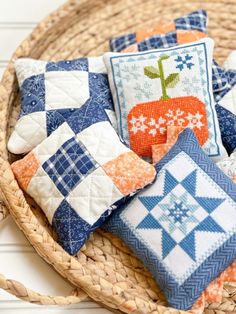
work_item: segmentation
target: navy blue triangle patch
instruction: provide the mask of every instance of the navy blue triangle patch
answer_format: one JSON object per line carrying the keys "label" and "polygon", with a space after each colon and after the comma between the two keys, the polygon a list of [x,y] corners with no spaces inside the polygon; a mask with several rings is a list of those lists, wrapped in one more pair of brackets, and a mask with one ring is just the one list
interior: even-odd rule
{"label": "navy blue triangle patch", "polygon": [[190,256],[192,260],[196,261],[195,243],[195,237],[194,232],[192,232],[182,240],[179,244],[180,247]]}
{"label": "navy blue triangle patch", "polygon": [[196,182],[197,170],[195,170],[189,174],[181,183],[184,188],[192,195],[195,195],[196,189]]}
{"label": "navy blue triangle patch", "polygon": [[139,196],[138,198],[140,201],[145,207],[149,212],[163,199],[163,196]]}
{"label": "navy blue triangle patch", "polygon": [[217,224],[211,217],[212,216],[209,216],[203,220],[195,229],[195,231],[205,231],[221,233],[225,233],[225,230],[221,229],[223,228]]}
{"label": "navy blue triangle patch", "polygon": [[219,206],[220,206],[222,202],[224,202],[225,199],[212,198],[202,197],[195,197],[196,200],[200,205],[202,207],[210,214],[211,213]]}
{"label": "navy blue triangle patch", "polygon": [[162,228],[158,221],[150,214],[148,214],[140,223],[137,227],[137,229],[162,229]]}

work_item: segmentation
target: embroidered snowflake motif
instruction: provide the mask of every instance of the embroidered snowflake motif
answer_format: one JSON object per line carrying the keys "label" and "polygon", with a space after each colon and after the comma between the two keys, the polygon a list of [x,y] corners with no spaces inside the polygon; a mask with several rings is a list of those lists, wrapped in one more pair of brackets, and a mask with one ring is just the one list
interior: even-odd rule
{"label": "embroidered snowflake motif", "polygon": [[161,134],[164,134],[166,131],[166,127],[162,125],[164,125],[166,121],[166,120],[161,117],[156,120],[153,118],[151,118],[149,123],[147,124],[152,127],[154,127],[150,129],[149,134],[153,136],[154,138],[156,135],[158,130]]}
{"label": "embroidered snowflake motif", "polygon": [[182,126],[185,121],[186,120],[182,117],[184,113],[184,112],[179,109],[175,110],[177,111],[175,113],[174,111],[169,109],[168,111],[169,112],[165,114],[169,119],[168,118],[167,125],[170,126]]}
{"label": "embroidered snowflake motif", "polygon": [[152,95],[153,97],[153,92],[150,90],[151,86],[151,84],[146,81],[145,80],[144,84],[137,83],[134,87],[134,91],[135,89],[137,92],[135,96],[136,99],[139,100],[149,99]]}
{"label": "embroidered snowflake motif", "polygon": [[122,74],[123,80],[124,78],[127,82],[131,80],[138,80],[140,76],[140,74],[138,70],[139,70],[139,67],[135,64],[134,64],[130,66],[126,65],[124,65],[121,69],[123,76]]}
{"label": "embroidered snowflake motif", "polygon": [[187,77],[185,77],[182,81],[184,85],[183,91],[186,92],[187,95],[194,95],[200,88],[200,84],[198,83],[202,82],[195,76],[191,79],[190,79]]}
{"label": "embroidered snowflake motif", "polygon": [[190,129],[197,128],[200,130],[201,130],[201,128],[205,125],[201,122],[201,118],[204,116],[202,115],[198,112],[194,115],[190,113],[188,115],[186,118],[189,122],[187,127],[192,128]]}
{"label": "embroidered snowflake motif", "polygon": [[176,68],[178,68],[181,72],[184,68],[184,67],[188,68],[190,71],[191,69],[194,65],[195,64],[191,62],[191,61],[193,57],[188,54],[186,54],[185,57],[179,56],[175,59],[176,63],[177,63]]}
{"label": "embroidered snowflake motif", "polygon": [[144,131],[148,128],[145,124],[145,122],[147,118],[142,115],[141,116],[137,118],[133,116],[131,120],[130,121],[130,122],[132,125],[131,131],[135,134],[139,131],[142,132],[146,132]]}
{"label": "embroidered snowflake motif", "polygon": [[173,218],[176,224],[178,222],[181,223],[182,223],[185,217],[186,218],[190,216],[188,215],[189,209],[185,207],[182,201],[180,202],[175,202],[173,208],[169,208],[169,212],[170,212],[168,216]]}

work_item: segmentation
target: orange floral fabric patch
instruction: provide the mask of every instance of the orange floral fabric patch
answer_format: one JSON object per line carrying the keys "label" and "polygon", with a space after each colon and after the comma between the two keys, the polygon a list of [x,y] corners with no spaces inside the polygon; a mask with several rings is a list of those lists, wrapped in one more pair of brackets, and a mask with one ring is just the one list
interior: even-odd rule
{"label": "orange floral fabric patch", "polygon": [[112,160],[103,165],[102,167],[106,173],[113,181],[116,186],[120,191],[123,195],[127,195],[135,191],[135,190],[143,188],[146,185],[154,180],[156,173],[155,169],[153,166],[142,160],[133,152],[129,152],[123,154]]}
{"label": "orange floral fabric patch", "polygon": [[128,126],[130,145],[133,151],[139,155],[145,157],[152,157],[152,145],[166,143],[167,137],[166,132],[168,126],[176,126],[185,128],[188,127],[193,129],[201,145],[203,145],[208,139],[208,125],[205,104],[195,97],[189,96],[174,98],[166,100],[153,101],[139,104],[131,109],[128,115]]}
{"label": "orange floral fabric patch", "polygon": [[189,31],[179,30],[175,33],[177,33],[177,40],[178,44],[182,44],[189,43],[196,41],[203,38],[204,38],[208,36],[204,33],[199,31],[193,31],[195,30]]}
{"label": "orange floral fabric patch", "polygon": [[34,154],[31,152],[28,154],[22,159],[15,162],[11,165],[12,170],[21,188],[26,191],[29,184],[33,176],[34,176],[38,169],[40,165]]}
{"label": "orange floral fabric patch", "polygon": [[185,129],[182,127],[174,127],[170,126],[168,127],[167,128],[167,142],[164,144],[157,144],[152,146],[152,156],[153,164],[155,164],[159,162],[169,151],[171,148],[176,142],[178,138],[179,133],[180,133]]}
{"label": "orange floral fabric patch", "polygon": [[212,282],[210,284],[206,289],[201,296],[196,302],[192,308],[189,312],[195,314],[202,314],[205,307],[205,303],[221,303],[222,301],[222,295],[224,282],[236,282],[236,261],[230,265],[219,277]]}
{"label": "orange floral fabric patch", "polygon": [[136,32],[136,36],[137,42],[140,42],[147,38],[152,36],[155,35],[159,35],[164,34],[175,31],[175,24],[173,23],[168,23],[170,24],[165,24],[161,26],[157,26],[144,30],[143,30]]}

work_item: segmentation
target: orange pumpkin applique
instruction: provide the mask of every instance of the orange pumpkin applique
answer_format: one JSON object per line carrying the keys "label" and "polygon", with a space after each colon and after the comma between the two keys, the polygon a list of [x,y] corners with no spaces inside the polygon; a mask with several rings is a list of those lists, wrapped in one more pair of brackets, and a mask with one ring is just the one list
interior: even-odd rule
{"label": "orange pumpkin applique", "polygon": [[208,139],[208,125],[205,104],[196,97],[188,96],[170,98],[167,93],[167,89],[175,87],[179,81],[179,73],[172,73],[166,79],[165,77],[163,67],[163,61],[169,58],[169,56],[163,56],[157,61],[158,67],[150,66],[144,67],[144,74],[151,79],[155,79],[159,78],[161,82],[162,95],[160,100],[142,103],[135,105],[128,114],[127,119],[130,143],[130,147],[139,155],[145,157],[152,157],[152,145],[165,143],[167,139],[166,131],[168,126],[187,127],[192,128],[202,146]]}

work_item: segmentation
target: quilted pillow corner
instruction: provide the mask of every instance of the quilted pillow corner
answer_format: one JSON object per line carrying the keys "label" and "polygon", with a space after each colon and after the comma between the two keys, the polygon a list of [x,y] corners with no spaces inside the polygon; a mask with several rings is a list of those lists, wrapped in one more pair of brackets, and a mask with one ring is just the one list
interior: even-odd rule
{"label": "quilted pillow corner", "polygon": [[124,206],[114,213],[105,225],[106,230],[114,233],[124,240],[143,262],[152,273],[160,287],[164,292],[170,305],[175,308],[183,310],[189,310],[200,297],[209,284],[236,259],[236,186],[215,164],[202,150],[192,130],[186,129],[180,134],[176,143],[161,161],[156,165],[157,175],[156,181],[135,196],[128,205]]}
{"label": "quilted pillow corner", "polygon": [[61,125],[47,138],[22,159],[13,163],[11,167],[20,186],[25,191],[36,201],[43,210],[58,236],[58,241],[67,252],[72,255],[76,254],[88,238],[91,232],[100,226],[114,209],[129,195],[142,188],[153,181],[156,173],[154,167],[141,159],[121,142],[117,134],[111,125],[103,108],[91,99],[81,106],[81,112],[76,111],[67,121]]}

